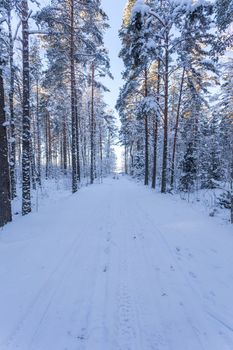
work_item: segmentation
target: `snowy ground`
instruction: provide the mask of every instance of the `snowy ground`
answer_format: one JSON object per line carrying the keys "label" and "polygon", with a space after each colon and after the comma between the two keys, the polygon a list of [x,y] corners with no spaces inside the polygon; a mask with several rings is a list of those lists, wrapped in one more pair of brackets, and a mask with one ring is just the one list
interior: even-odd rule
{"label": "snowy ground", "polygon": [[118,180],[107,179],[104,184],[82,189],[74,196],[67,196],[53,204],[41,207],[39,212],[24,218],[18,218],[14,223],[7,226],[0,234],[0,350],[220,350],[233,350],[233,231],[231,226],[202,214],[186,202],[155,193],[125,178]]}

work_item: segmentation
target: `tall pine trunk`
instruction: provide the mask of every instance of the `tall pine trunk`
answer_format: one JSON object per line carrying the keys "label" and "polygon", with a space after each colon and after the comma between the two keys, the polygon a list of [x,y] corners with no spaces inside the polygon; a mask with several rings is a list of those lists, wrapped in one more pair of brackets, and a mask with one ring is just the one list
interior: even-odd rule
{"label": "tall pine trunk", "polygon": [[[145,116],[145,175],[144,184],[147,185],[149,184],[149,139],[148,120],[148,115],[146,111]],[[147,66],[145,69],[145,77],[144,75],[145,83],[145,98],[147,98],[148,94],[148,79]]]}
{"label": "tall pine trunk", "polygon": [[124,154],[124,162],[125,174],[128,175],[128,149],[126,143],[126,137],[125,135],[125,139]]}
{"label": "tall pine trunk", "polygon": [[10,178],[8,160],[8,152],[7,135],[5,123],[6,121],[5,109],[4,92],[4,85],[2,73],[2,66],[3,62],[0,61],[0,228],[12,220],[11,208],[10,193]]}
{"label": "tall pine trunk", "polygon": [[39,108],[39,83],[37,79],[36,90],[36,129],[37,147],[37,181],[39,185],[40,187],[41,185],[41,136],[40,127]]}
{"label": "tall pine trunk", "polygon": [[75,64],[75,57],[74,59],[75,51],[74,34],[75,30],[74,25],[74,0],[71,0],[70,3],[70,67],[71,89],[71,116],[72,138],[71,152],[72,156],[72,191],[73,193],[77,192],[78,187],[77,180],[77,126],[76,105],[77,101],[76,100],[76,87]]}
{"label": "tall pine trunk", "polygon": [[95,173],[94,174],[95,170],[95,120],[94,101],[94,81],[95,69],[94,64],[92,64],[91,71],[91,82],[92,80],[91,87],[91,160],[90,179],[92,185],[94,183]]}
{"label": "tall pine trunk", "polygon": [[100,124],[99,133],[99,139],[100,155],[100,179],[102,183],[103,180],[103,147],[102,132],[102,128]]}
{"label": "tall pine trunk", "polygon": [[68,164],[67,155],[67,132],[66,117],[64,113],[63,117],[62,126],[62,166],[65,176],[67,173],[67,162]]}
{"label": "tall pine trunk", "polygon": [[169,91],[169,32],[166,33],[165,44],[165,63],[164,84],[165,95],[164,100],[164,132],[163,149],[162,170],[162,174],[161,191],[162,193],[166,193],[167,187],[167,169],[168,149],[168,111]]}
{"label": "tall pine trunk", "polygon": [[80,138],[79,129],[79,117],[78,113],[77,96],[77,92],[76,83],[75,85],[75,106],[76,124],[76,147],[77,171],[77,181],[79,181],[81,180],[80,165],[80,145],[79,136]]}
{"label": "tall pine trunk", "polygon": [[11,190],[11,198],[13,199],[17,196],[16,189],[15,165],[16,161],[16,148],[15,131],[15,127],[14,104],[14,90],[15,92],[14,85],[15,74],[14,63],[14,42],[12,33],[11,14],[11,10],[9,7],[8,14],[8,18],[9,40],[9,55],[10,77],[10,82],[9,99],[10,121],[10,133],[11,137],[10,158],[10,168]]}
{"label": "tall pine trunk", "polygon": [[231,222],[233,225],[233,189],[231,192]]}
{"label": "tall pine trunk", "polygon": [[49,111],[46,111],[45,124],[45,146],[46,164],[46,179],[47,179],[51,176],[52,160],[52,143],[51,128],[51,124]]}
{"label": "tall pine trunk", "polygon": [[29,13],[28,8],[28,4],[27,0],[22,0],[21,4],[22,30],[22,41],[23,49],[22,47],[23,61],[23,112],[22,127],[23,131],[22,140],[22,214],[26,215],[31,212],[31,191],[30,187],[31,183],[30,174],[30,137],[31,139],[30,130],[30,109],[29,102],[30,104],[29,85],[30,72],[29,69],[29,36],[28,19]]}
{"label": "tall pine trunk", "polygon": [[[152,188],[155,189],[156,187],[157,168],[157,158],[158,132],[158,115],[156,115],[154,119],[153,131],[154,131],[153,150],[153,162],[152,181]],[[157,92],[156,90],[157,96],[157,102],[159,106],[160,96],[160,85],[161,81],[160,70],[161,62],[159,58],[158,62],[158,66],[157,83]]]}
{"label": "tall pine trunk", "polygon": [[171,180],[170,185],[172,190],[174,186],[174,179],[175,167],[175,163],[177,140],[178,130],[179,126],[180,114],[181,105],[183,90],[184,81],[185,73],[185,69],[183,69],[181,81],[179,96],[178,104],[177,109],[176,119],[175,128],[173,145],[172,160],[171,176]]}
{"label": "tall pine trunk", "polygon": [[[231,197],[231,222],[233,225],[233,143],[232,141],[231,143],[231,162],[230,177]],[[233,141],[233,137],[232,140]]]}

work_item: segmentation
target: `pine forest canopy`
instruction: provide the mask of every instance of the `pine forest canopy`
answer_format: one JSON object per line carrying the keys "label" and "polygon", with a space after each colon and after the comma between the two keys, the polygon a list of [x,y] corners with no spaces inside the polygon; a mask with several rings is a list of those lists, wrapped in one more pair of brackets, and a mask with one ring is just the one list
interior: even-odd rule
{"label": "pine forest canopy", "polygon": [[231,85],[232,61],[230,52],[233,41],[232,27],[233,15],[233,1],[194,1],[190,0],[178,1],[156,0],[158,1],[129,0],[126,6],[120,36],[123,45],[119,56],[124,60],[125,69],[123,73],[124,85],[121,89],[117,105],[121,121],[120,139],[125,148],[125,168],[127,173],[136,178],[144,178],[145,185],[151,183],[153,188],[159,187],[162,193],[171,192],[181,192],[188,193],[204,189],[220,189],[224,191],[218,200],[221,206],[231,208],[231,219],[233,223],[233,185],[232,181],[233,171],[233,124],[231,104],[233,89]]}
{"label": "pine forest canopy", "polygon": [[[39,6],[37,1],[19,0],[0,0],[0,206],[0,227],[12,220],[11,206],[17,197],[22,200],[22,214],[26,215],[34,209],[36,193],[48,184],[63,178],[74,194],[82,185],[100,180],[114,171],[116,162],[114,145],[119,142],[124,149],[125,172],[134,178],[143,179],[146,186],[150,185],[164,193],[190,193],[201,190],[222,190],[218,200],[219,206],[231,209],[231,219],[233,223],[233,82],[232,77],[233,59],[230,53],[233,45],[232,23],[233,19],[233,0],[130,0],[126,2],[119,34],[122,46],[119,54],[124,63],[123,82],[116,105],[121,124],[118,132],[116,114],[106,103],[106,88],[103,77],[112,78],[108,49],[105,45],[105,34],[111,25],[100,0],[52,0]],[[116,2],[112,1],[112,7],[117,6]]]}

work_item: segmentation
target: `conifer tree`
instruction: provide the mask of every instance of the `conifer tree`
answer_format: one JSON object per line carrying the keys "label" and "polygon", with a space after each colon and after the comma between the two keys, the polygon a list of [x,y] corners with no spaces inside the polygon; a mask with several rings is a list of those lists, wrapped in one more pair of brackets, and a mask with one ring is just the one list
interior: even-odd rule
{"label": "conifer tree", "polygon": [[5,92],[4,85],[3,70],[6,63],[6,36],[3,30],[3,23],[5,22],[6,14],[6,9],[5,4],[2,0],[0,3],[0,228],[6,224],[11,221],[12,217],[11,211],[10,192],[10,180],[9,171],[8,156],[9,158],[8,151],[7,132],[6,129],[7,125],[5,109]]}

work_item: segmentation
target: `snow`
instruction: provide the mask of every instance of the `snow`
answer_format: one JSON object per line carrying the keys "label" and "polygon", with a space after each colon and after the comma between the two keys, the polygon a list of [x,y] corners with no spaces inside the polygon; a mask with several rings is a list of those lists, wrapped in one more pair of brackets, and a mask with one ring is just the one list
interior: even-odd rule
{"label": "snow", "polygon": [[151,113],[156,115],[157,117],[160,113],[160,111],[159,107],[158,102],[154,96],[146,96],[148,97],[144,97],[138,104],[137,108],[140,113]]}
{"label": "snow", "polygon": [[212,2],[208,0],[173,0],[172,2],[176,5],[180,7],[185,6],[187,12],[193,12],[199,7],[203,6],[207,6]]}
{"label": "snow", "polygon": [[11,144],[16,142],[16,139],[14,137],[10,137],[8,140],[9,144],[10,142]]}
{"label": "snow", "polygon": [[150,11],[150,7],[147,4],[146,5],[144,0],[137,0],[133,8],[132,7],[131,17],[134,18],[139,12],[142,16],[143,17]]}
{"label": "snow", "polygon": [[184,350],[233,350],[233,306],[232,302],[233,286],[233,242],[232,227],[195,209],[186,202],[169,195],[161,195],[122,176],[119,180],[107,179],[103,184],[81,189],[76,195],[69,195],[54,203],[50,202],[40,208],[39,212],[17,220],[13,223],[6,226],[0,233],[0,278],[1,282],[0,295],[0,350],[7,350]]}
{"label": "snow", "polygon": [[11,122],[7,121],[1,124],[3,125],[1,126],[6,127],[10,125],[10,123]]}

